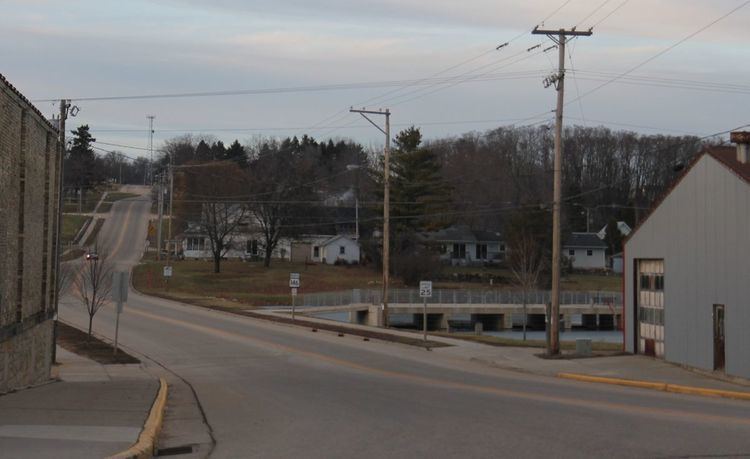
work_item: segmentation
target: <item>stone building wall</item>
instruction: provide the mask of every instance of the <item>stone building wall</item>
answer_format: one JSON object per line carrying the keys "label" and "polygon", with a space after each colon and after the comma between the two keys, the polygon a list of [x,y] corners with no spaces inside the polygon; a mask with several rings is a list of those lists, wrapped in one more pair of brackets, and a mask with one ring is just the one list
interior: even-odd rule
{"label": "stone building wall", "polygon": [[49,378],[52,352],[52,328],[57,222],[59,161],[58,134],[56,129],[0,74],[0,394],[12,389],[39,383]]}

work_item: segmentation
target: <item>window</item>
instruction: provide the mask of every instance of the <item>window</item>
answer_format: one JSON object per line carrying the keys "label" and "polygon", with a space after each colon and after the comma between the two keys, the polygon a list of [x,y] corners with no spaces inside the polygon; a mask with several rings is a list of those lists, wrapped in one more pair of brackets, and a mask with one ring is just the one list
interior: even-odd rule
{"label": "window", "polygon": [[314,246],[313,249],[313,258],[319,258],[320,256],[320,247],[318,246]]}
{"label": "window", "polygon": [[457,259],[462,259],[466,258],[466,248],[465,244],[453,244],[452,258]]}
{"label": "window", "polygon": [[643,290],[650,290],[652,289],[651,284],[652,286],[652,278],[650,275],[646,274],[641,274],[640,277],[640,289]]}
{"label": "window", "polygon": [[568,251],[568,255],[572,257],[573,256],[575,256],[575,250],[573,249],[569,249]]}
{"label": "window", "polygon": [[587,256],[593,256],[593,250],[591,249],[587,249]]}
{"label": "window", "polygon": [[645,307],[639,307],[639,322],[647,324],[656,325],[664,325],[664,309]]}
{"label": "window", "polygon": [[200,251],[205,250],[206,248],[205,240],[201,237],[188,237],[187,240],[187,250]]}
{"label": "window", "polygon": [[256,240],[247,240],[246,243],[246,253],[253,255],[258,255],[258,241]]}
{"label": "window", "polygon": [[339,254],[341,255],[345,255],[346,251],[346,250],[345,246],[340,246],[339,249]]}
{"label": "window", "polygon": [[503,242],[503,244],[500,244],[500,246],[499,251],[501,252],[505,252],[506,250],[506,246]]}
{"label": "window", "polygon": [[476,246],[475,255],[476,255],[475,259],[479,260],[483,260],[487,258],[487,245],[485,244],[477,244]]}
{"label": "window", "polygon": [[664,278],[663,274],[658,274],[654,276],[654,290],[659,291],[663,291],[664,289]]}

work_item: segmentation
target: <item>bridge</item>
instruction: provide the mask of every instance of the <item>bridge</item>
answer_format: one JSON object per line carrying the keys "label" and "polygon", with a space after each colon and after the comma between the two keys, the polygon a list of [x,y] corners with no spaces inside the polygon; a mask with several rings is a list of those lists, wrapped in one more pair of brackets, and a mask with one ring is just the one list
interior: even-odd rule
{"label": "bridge", "polygon": [[[521,292],[494,290],[468,290],[441,289],[433,291],[433,296],[427,300],[427,326],[429,330],[449,330],[457,325],[489,331],[510,329],[523,323],[524,296]],[[568,331],[575,325],[591,329],[619,329],[622,325],[622,307],[621,294],[614,292],[562,292],[561,297],[561,326]],[[300,314],[309,315],[337,312],[349,313],[349,322],[373,326],[381,325],[381,292],[377,290],[354,289],[350,291],[310,294],[304,295]],[[423,303],[416,289],[394,289],[389,294],[389,316],[411,316],[411,327],[423,328]],[[550,296],[549,291],[532,291],[525,295],[527,323],[530,328],[544,329]]]}

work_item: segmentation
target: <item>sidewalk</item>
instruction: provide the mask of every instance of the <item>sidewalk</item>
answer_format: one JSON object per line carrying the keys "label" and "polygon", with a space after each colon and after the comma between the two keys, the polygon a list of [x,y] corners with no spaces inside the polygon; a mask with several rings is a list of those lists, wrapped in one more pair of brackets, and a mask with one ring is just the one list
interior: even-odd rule
{"label": "sidewalk", "polygon": [[53,376],[57,376],[61,381],[0,396],[0,457],[28,458],[100,458],[123,451],[135,443],[151,408],[159,386],[159,380],[144,371],[140,365],[102,365],[64,350],[58,346],[57,353],[59,365],[53,368]]}
{"label": "sidewalk", "polygon": [[[439,336],[429,335],[428,340],[449,344],[451,346],[431,348],[433,352],[447,356],[476,362],[497,368],[526,373],[555,377],[563,373],[658,383],[746,393],[750,394],[750,382],[739,380],[735,381],[723,380],[716,376],[686,369],[674,364],[661,360],[639,355],[620,355],[608,357],[601,357],[566,359],[546,359],[537,357],[545,350],[538,348],[495,346]],[[303,321],[318,323],[334,323],[353,330],[374,329],[366,326],[322,319],[299,314]],[[401,330],[390,330],[376,329],[380,332],[398,336],[421,337],[420,333]],[[271,311],[253,310],[266,315],[284,316],[285,314]]]}

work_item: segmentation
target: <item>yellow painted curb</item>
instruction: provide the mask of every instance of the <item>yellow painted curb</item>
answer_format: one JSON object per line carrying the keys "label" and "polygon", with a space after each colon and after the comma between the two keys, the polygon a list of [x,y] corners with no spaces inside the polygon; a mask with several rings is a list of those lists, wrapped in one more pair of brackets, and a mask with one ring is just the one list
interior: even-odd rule
{"label": "yellow painted curb", "polygon": [[147,419],[136,443],[126,450],[109,457],[108,459],[116,459],[149,458],[153,457],[154,451],[158,437],[162,427],[165,406],[167,401],[168,385],[164,379],[160,377],[160,387]]}
{"label": "yellow painted curb", "polygon": [[557,376],[559,378],[590,382],[618,385],[677,393],[713,397],[719,397],[742,400],[750,400],[750,392],[743,392],[713,389],[664,383],[665,382],[654,382],[595,376],[572,373],[558,373]]}
{"label": "yellow painted curb", "polygon": [[667,384],[660,382],[652,382],[614,378],[594,376],[572,373],[558,373],[556,377],[567,379],[578,380],[578,381],[602,383],[650,389],[655,390],[665,391]]}
{"label": "yellow painted curb", "polygon": [[715,397],[719,397],[744,400],[750,400],[750,393],[733,391],[722,390],[702,388],[697,387],[668,384],[666,390],[670,392]]}

